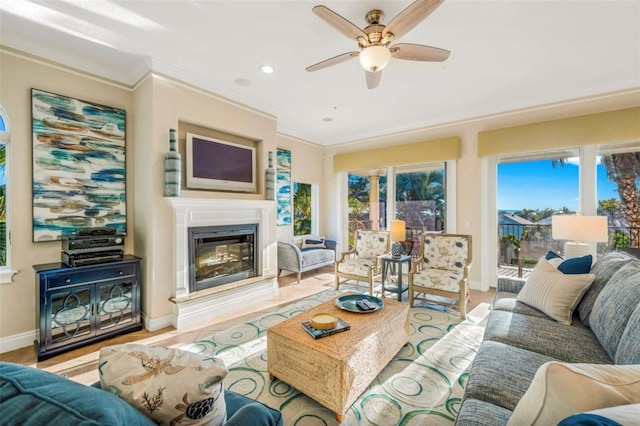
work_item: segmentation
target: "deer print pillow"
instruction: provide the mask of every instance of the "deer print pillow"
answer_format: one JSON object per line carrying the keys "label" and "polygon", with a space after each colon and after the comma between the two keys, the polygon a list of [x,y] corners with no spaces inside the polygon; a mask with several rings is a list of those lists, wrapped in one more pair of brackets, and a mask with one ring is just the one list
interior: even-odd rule
{"label": "deer print pillow", "polygon": [[104,348],[100,351],[99,372],[101,387],[121,398],[160,425],[203,425],[220,426],[226,421],[226,409],[224,397],[223,379],[228,374],[222,360],[177,349],[133,344],[123,344]]}

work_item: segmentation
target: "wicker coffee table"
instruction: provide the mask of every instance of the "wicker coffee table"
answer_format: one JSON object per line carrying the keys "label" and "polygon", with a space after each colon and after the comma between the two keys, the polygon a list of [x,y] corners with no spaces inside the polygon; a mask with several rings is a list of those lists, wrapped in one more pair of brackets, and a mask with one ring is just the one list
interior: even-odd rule
{"label": "wicker coffee table", "polygon": [[[287,383],[334,412],[338,421],[342,421],[344,414],[385,366],[389,363],[394,356],[409,340],[410,330],[409,305],[385,298],[383,308],[373,313],[354,313],[342,310],[335,305],[337,297],[272,327],[267,330],[267,365],[271,380],[277,378]],[[350,330],[315,340],[302,328],[301,323],[322,312],[329,313],[351,324]]]}

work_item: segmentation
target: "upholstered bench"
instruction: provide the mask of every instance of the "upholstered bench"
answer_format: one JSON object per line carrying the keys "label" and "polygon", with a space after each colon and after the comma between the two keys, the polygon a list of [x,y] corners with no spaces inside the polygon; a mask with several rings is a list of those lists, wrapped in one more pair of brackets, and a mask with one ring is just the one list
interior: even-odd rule
{"label": "upholstered bench", "polygon": [[300,282],[302,272],[303,272],[334,264],[336,259],[337,241],[318,238],[306,238],[301,241],[301,247],[293,242],[278,242],[278,277],[283,270],[297,273],[297,281]]}

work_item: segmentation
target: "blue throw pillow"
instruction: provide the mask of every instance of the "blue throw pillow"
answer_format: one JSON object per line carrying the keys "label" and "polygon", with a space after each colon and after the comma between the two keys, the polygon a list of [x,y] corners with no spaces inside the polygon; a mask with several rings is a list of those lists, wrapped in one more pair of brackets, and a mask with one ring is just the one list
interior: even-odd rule
{"label": "blue throw pillow", "polygon": [[622,426],[621,424],[615,421],[599,415],[582,413],[580,414],[576,414],[562,420],[557,426]]}
{"label": "blue throw pillow", "polygon": [[132,426],[154,426],[154,422],[121,399],[110,393],[90,386],[86,386],[49,372],[30,367],[0,361],[0,412],[2,416],[2,424],[37,426],[44,425],[94,425],[117,426],[123,425]]}
{"label": "blue throw pillow", "polygon": [[565,274],[585,274],[589,273],[591,268],[592,262],[592,255],[585,255],[587,256],[566,259],[558,265],[557,269]]}
{"label": "blue throw pillow", "polygon": [[561,256],[556,253],[552,251],[549,251],[545,257],[546,260],[550,260],[556,258],[561,258]]}
{"label": "blue throw pillow", "polygon": [[[570,258],[562,261],[557,267],[557,269],[565,274],[586,274],[590,272],[593,260],[592,255],[587,255],[582,257]],[[553,251],[549,251],[545,257],[546,260],[559,259],[564,259],[559,255]]]}

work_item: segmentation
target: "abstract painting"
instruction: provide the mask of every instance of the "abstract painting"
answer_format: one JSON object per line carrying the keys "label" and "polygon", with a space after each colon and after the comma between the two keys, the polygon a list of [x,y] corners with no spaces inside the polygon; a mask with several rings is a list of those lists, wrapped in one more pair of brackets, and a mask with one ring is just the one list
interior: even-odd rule
{"label": "abstract painting", "polygon": [[32,88],[33,174],[33,242],[59,240],[65,235],[70,235],[80,228],[115,228],[117,233],[126,235],[125,148],[125,110],[101,105],[43,91]]}
{"label": "abstract painting", "polygon": [[277,149],[276,158],[276,191],[277,213],[276,226],[291,225],[292,221],[291,192],[291,151],[281,149]]}

